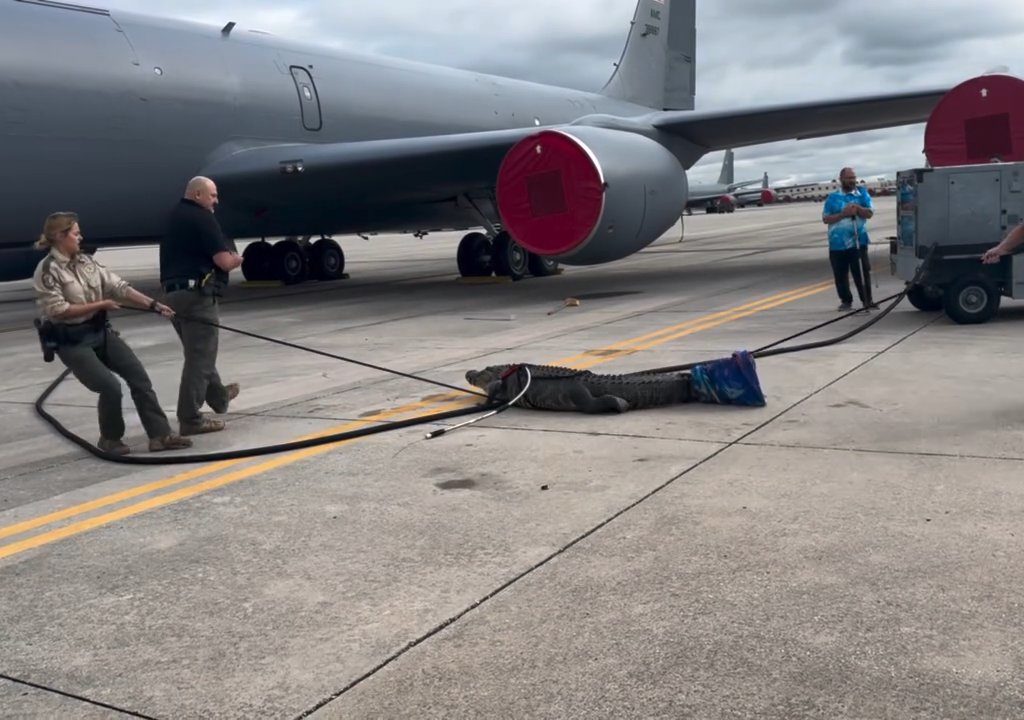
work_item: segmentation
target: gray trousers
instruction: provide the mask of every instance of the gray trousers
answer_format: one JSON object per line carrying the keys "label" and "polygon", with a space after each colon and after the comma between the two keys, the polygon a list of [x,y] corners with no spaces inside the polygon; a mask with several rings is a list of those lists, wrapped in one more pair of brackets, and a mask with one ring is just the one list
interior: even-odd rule
{"label": "gray trousers", "polygon": [[121,404],[123,387],[114,372],[126,381],[139,416],[149,438],[161,438],[171,433],[167,418],[160,405],[149,377],[141,363],[130,348],[114,330],[92,333],[80,344],[59,346],[57,353],[64,364],[86,388],[99,394],[98,412],[101,437],[110,440],[121,440],[126,432]]}
{"label": "gray trousers", "polygon": [[179,290],[166,295],[165,301],[177,314],[172,323],[183,345],[184,360],[177,405],[177,418],[181,425],[199,425],[203,418],[200,408],[206,403],[216,412],[226,412],[228,405],[228,393],[216,369],[219,329],[200,322],[188,321],[189,317],[215,323],[219,322],[217,298],[205,296],[194,290]]}

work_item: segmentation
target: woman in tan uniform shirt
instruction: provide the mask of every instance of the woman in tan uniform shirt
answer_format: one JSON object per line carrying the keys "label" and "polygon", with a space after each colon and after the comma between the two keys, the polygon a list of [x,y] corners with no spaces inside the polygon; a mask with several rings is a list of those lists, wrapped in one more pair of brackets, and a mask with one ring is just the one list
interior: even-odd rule
{"label": "woman in tan uniform shirt", "polygon": [[58,345],[57,352],[61,360],[87,388],[99,394],[98,411],[101,436],[97,446],[102,450],[119,455],[129,454],[130,449],[123,441],[125,426],[121,405],[122,393],[121,384],[114,372],[125,380],[149,440],[149,449],[153,452],[191,447],[191,441],[172,432],[145,370],[131,349],[107,323],[106,312],[119,308],[119,302],[158,311],[167,318],[173,316],[172,310],[134,289],[125,281],[80,250],[81,235],[77,214],[62,212],[47,217],[37,248],[49,248],[49,254],[37,266],[33,279],[41,316],[53,324],[53,338]]}

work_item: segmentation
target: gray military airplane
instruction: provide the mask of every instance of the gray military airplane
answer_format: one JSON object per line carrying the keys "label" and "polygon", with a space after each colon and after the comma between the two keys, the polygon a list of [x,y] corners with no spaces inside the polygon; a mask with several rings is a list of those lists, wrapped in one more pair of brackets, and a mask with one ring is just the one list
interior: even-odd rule
{"label": "gray military airplane", "polygon": [[736,203],[736,207],[742,208],[751,205],[761,206],[773,203],[778,199],[777,195],[770,185],[768,174],[766,171],[763,175],[760,187],[756,188],[743,189],[735,193]]}
{"label": "gray military airplane", "polygon": [[[245,250],[244,274],[250,278],[276,277],[288,282],[341,276],[345,258],[332,234],[483,228],[465,235],[457,250],[461,274],[548,275],[561,263],[583,265],[614,261],[642,249],[677,222],[687,198],[686,170],[708,151],[794,138],[807,138],[925,121],[944,89],[715,112],[694,112],[695,0],[639,0],[622,55],[611,78],[599,93],[584,92],[294,42],[227,23],[222,28],[48,0],[0,0],[0,193],[0,280],[27,277],[40,256],[29,247],[48,212],[70,209],[80,212],[89,241],[100,247],[158,241],[166,214],[191,176],[205,174],[220,184],[219,218],[227,234],[237,238],[290,238],[277,243],[253,242]],[[322,238],[305,244],[291,238]]]}
{"label": "gray military airplane", "polygon": [[[733,211],[739,203],[740,196],[749,196],[751,192],[740,190],[760,181],[756,179],[737,182],[734,179],[734,154],[731,148],[726,150],[717,183],[689,184],[686,205],[687,214],[691,214],[693,208],[703,208],[709,213]],[[756,194],[760,196],[762,191],[758,190]]]}

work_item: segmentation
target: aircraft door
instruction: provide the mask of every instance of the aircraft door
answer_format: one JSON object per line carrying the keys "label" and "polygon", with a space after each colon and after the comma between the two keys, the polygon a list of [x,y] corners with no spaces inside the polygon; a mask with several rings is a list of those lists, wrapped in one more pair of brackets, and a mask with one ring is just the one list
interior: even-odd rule
{"label": "aircraft door", "polygon": [[320,104],[316,88],[311,76],[305,68],[291,65],[290,70],[298,93],[303,125],[306,130],[319,131],[322,127],[322,120]]}

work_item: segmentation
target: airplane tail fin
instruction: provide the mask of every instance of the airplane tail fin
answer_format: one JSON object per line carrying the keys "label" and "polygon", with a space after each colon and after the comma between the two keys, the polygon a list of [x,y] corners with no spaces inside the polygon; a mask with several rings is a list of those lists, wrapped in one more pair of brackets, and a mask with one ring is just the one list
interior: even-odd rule
{"label": "airplane tail fin", "polygon": [[602,91],[606,96],[661,110],[690,110],[694,109],[696,30],[696,0],[639,0],[626,44],[616,69]]}
{"label": "airplane tail fin", "polygon": [[734,155],[732,149],[726,149],[718,182],[719,185],[730,186],[734,185]]}

